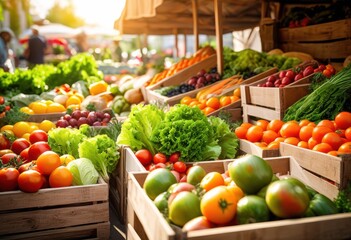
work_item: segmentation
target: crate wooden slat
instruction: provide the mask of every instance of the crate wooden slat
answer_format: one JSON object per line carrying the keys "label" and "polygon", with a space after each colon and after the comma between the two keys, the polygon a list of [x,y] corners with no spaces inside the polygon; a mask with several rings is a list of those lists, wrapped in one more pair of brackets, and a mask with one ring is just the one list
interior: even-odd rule
{"label": "crate wooden slat", "polygon": [[263,149],[253,143],[249,141],[244,139],[240,139],[240,150],[246,153],[255,155],[259,156],[263,158],[270,157],[276,157],[280,155],[279,150],[280,149]]}
{"label": "crate wooden slat", "polygon": [[[219,239],[223,240],[236,239],[268,239],[347,239],[351,238],[351,229],[348,227],[351,222],[351,213],[306,218],[281,220],[259,223],[224,227],[195,231],[191,231],[186,233],[179,231],[179,228],[172,228],[167,222],[159,211],[143,190],[142,185],[148,173],[130,173],[128,186],[130,206],[128,204],[128,221],[137,233],[146,233],[147,237],[142,239],[187,239],[191,240],[204,239]],[[308,184],[322,184],[313,178],[318,178],[322,182],[324,181],[315,174],[311,180],[312,173],[302,169],[298,162],[293,158],[288,156],[264,159],[271,165],[273,172],[282,175],[289,174]],[[224,172],[228,165],[232,160],[223,160],[221,161],[205,162],[197,163],[205,168],[206,171],[215,171]],[[321,193],[327,195],[328,188],[321,188]],[[139,220],[142,226],[132,225]],[[311,185],[315,189],[317,186]],[[156,228],[155,232],[151,230]]]}
{"label": "crate wooden slat", "polygon": [[49,120],[53,122],[55,122],[59,120],[61,116],[64,116],[65,114],[65,112],[61,113],[55,113],[37,114],[33,114],[28,117],[27,121],[32,122],[42,122],[44,120]]}
{"label": "crate wooden slat", "polygon": [[328,191],[329,194],[328,197],[335,198],[340,189],[346,188],[348,183],[351,179],[351,154],[343,155],[339,157],[333,156],[319,152],[308,149],[302,148],[285,143],[280,143],[280,151],[281,155],[294,157],[301,166],[303,168],[311,170],[317,174],[336,183],[335,185],[325,180],[325,185],[322,187],[327,187],[331,190]]}
{"label": "crate wooden slat", "polygon": [[[0,237],[9,238],[17,238],[19,233],[20,235],[37,238],[51,235],[52,230],[55,234],[64,234],[66,231],[71,232],[80,231],[79,228],[73,230],[73,227],[88,226],[80,230],[92,231],[94,233],[100,232],[100,235],[109,236],[109,227],[107,232],[103,231],[105,223],[109,225],[109,210],[108,185],[100,178],[98,183],[90,185],[42,189],[35,193],[26,193],[19,191],[0,192]],[[72,228],[71,230],[66,228]]]}
{"label": "crate wooden slat", "polygon": [[351,19],[344,19],[342,20],[296,28],[283,28],[279,29],[278,34],[279,35],[278,40],[279,40],[278,47],[285,51],[298,51],[307,53],[312,55],[314,58],[323,60],[332,59],[342,59],[351,54]]}

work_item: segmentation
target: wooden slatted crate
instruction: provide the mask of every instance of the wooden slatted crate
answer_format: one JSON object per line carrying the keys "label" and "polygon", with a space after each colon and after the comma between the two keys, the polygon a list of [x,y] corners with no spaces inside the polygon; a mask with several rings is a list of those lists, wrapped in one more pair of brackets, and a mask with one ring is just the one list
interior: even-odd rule
{"label": "wooden slatted crate", "polygon": [[[247,122],[251,121],[251,117],[262,118],[268,120],[279,119],[283,119],[285,111],[287,110],[287,108],[309,93],[310,81],[312,75],[301,79],[286,86],[281,88],[273,87],[258,87],[257,85],[261,83],[266,83],[267,78],[262,79],[251,84],[241,85],[241,98],[243,110],[243,120]],[[279,73],[274,74],[277,76]]]}
{"label": "wooden slatted crate", "polygon": [[0,239],[6,239],[86,239],[93,238],[104,239],[108,239],[110,234],[108,184],[100,178],[98,183],[90,185],[42,189],[35,193],[25,193],[21,191],[0,192]]}
{"label": "wooden slatted crate", "polygon": [[320,176],[325,179],[321,184],[316,185],[316,191],[325,191],[327,196],[331,199],[335,198],[340,190],[346,188],[348,183],[351,179],[351,154],[340,155],[340,157],[338,157],[315,151],[308,149],[302,148],[289,144],[282,142],[280,145],[280,154],[283,156],[292,156],[299,163],[302,168],[311,170]]}
{"label": "wooden slatted crate", "polygon": [[310,54],[316,59],[324,60],[335,59],[344,59],[351,54],[351,19],[344,19],[342,20],[296,28],[281,28],[278,32],[279,46],[284,52],[293,51],[298,51]]}
{"label": "wooden slatted crate", "polygon": [[280,156],[279,149],[263,149],[253,143],[249,141],[244,139],[240,139],[240,149],[243,154],[251,154],[259,156],[263,158],[272,157],[276,157]]}
{"label": "wooden slatted crate", "polygon": [[[149,199],[142,187],[148,173],[130,173],[128,181],[128,234],[128,239],[158,239],[162,240],[185,239],[191,240],[222,239],[220,240],[242,239],[249,240],[258,238],[263,240],[280,239],[294,240],[297,239],[347,239],[351,238],[351,230],[349,227],[351,220],[351,213],[314,217],[294,219],[279,220],[267,222],[222,227],[186,232],[182,232],[180,228],[168,224],[151,199]],[[322,194],[328,195],[328,189],[323,188],[325,180],[319,176],[314,174],[310,169],[304,169],[293,157],[287,156],[282,157],[268,158],[264,158],[271,166],[274,173],[284,175],[288,174],[299,179],[305,183],[316,189],[320,189]],[[223,172],[228,168],[228,164],[234,160],[222,160],[224,161],[202,162],[197,164],[201,165],[207,172],[214,171]]]}

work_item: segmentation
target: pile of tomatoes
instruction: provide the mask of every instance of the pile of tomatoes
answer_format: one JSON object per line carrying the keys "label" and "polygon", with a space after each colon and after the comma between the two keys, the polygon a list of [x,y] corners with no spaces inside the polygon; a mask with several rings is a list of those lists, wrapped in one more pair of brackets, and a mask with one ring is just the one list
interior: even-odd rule
{"label": "pile of tomatoes", "polygon": [[334,203],[323,195],[306,186],[297,179],[290,176],[278,177],[274,175],[271,166],[263,159],[254,155],[246,155],[228,164],[228,169],[224,173],[215,171],[206,171],[207,167],[201,164],[191,166],[187,172],[186,182],[179,182],[168,169],[162,168],[149,172],[143,184],[144,191],[168,221],[182,228],[183,232],[209,228],[269,221],[278,218],[282,219],[333,214],[338,212]]}
{"label": "pile of tomatoes", "polygon": [[247,140],[254,143],[262,148],[273,149],[279,148],[279,143],[283,142],[305,148],[337,156],[341,154],[351,154],[351,112],[341,112],[332,120],[322,120],[317,123],[312,122],[308,120],[292,121],[284,122],[280,120],[273,120],[269,121],[261,119],[254,124],[245,122],[235,129],[235,132],[238,138]]}
{"label": "pile of tomatoes", "polygon": [[136,150],[135,155],[136,157],[139,161],[145,168],[147,170],[151,172],[152,171],[159,168],[165,168],[169,169],[173,173],[177,180],[178,181],[185,181],[186,175],[186,173],[189,167],[189,165],[179,160],[180,158],[180,153],[176,152],[168,156],[160,152],[153,155],[152,154],[148,149],[141,149],[137,151]]}
{"label": "pile of tomatoes", "polygon": [[37,192],[40,188],[72,186],[73,176],[66,166],[62,165],[63,160],[60,155],[52,151],[47,141],[48,136],[46,131],[38,129],[30,133],[28,140],[25,138],[17,138],[12,141],[8,139],[4,133],[0,133],[0,161],[0,191],[9,191],[20,190],[24,192]]}

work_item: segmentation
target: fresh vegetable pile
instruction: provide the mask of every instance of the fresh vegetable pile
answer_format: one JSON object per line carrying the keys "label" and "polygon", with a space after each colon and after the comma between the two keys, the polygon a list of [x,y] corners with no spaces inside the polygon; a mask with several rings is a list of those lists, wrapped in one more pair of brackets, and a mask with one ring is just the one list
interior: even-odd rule
{"label": "fresh vegetable pile", "polygon": [[246,155],[229,163],[227,171],[223,173],[217,172],[208,172],[200,165],[193,166],[188,169],[185,180],[179,182],[169,170],[163,168],[154,170],[148,174],[143,184],[144,189],[146,193],[163,215],[169,222],[182,228],[183,231],[191,231],[222,226],[239,225],[281,219],[320,216],[324,215],[335,214],[339,212],[335,203],[324,195],[319,193],[292,176],[284,176],[278,177],[274,175],[271,166],[263,159],[254,155]]}
{"label": "fresh vegetable pile", "polygon": [[277,119],[270,121],[261,119],[257,120],[256,124],[244,123],[235,129],[235,133],[239,139],[244,139],[254,143],[264,149],[275,149],[279,148],[280,141],[300,147],[337,156],[343,154],[351,154],[351,112],[339,112],[333,120],[324,119],[316,123],[305,119],[298,122],[296,121],[291,121],[285,122]]}
{"label": "fresh vegetable pile", "polygon": [[295,120],[301,120],[306,119],[317,122],[323,119],[334,119],[337,114],[342,111],[350,109],[351,89],[351,64],[350,64],[335,75],[330,78],[330,80],[326,81],[311,93],[302,98],[288,108],[284,116],[284,121]]}
{"label": "fresh vegetable pile", "polygon": [[180,152],[180,159],[184,161],[201,161],[222,158],[231,158],[235,156],[238,145],[238,140],[227,124],[221,119],[214,117],[206,118],[199,108],[194,108],[184,105],[175,105],[165,112],[155,105],[148,105],[144,106],[140,104],[133,107],[129,118],[123,123],[121,133],[117,139],[117,143],[130,146],[135,151],[142,149],[148,149],[153,155],[160,152],[168,156],[176,152]]}

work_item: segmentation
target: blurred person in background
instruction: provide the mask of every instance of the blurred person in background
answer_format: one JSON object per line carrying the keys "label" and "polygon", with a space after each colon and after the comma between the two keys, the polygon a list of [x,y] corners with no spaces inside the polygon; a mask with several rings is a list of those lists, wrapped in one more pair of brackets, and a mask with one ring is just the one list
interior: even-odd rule
{"label": "blurred person in background", "polygon": [[13,72],[14,68],[13,63],[13,61],[11,61],[11,57],[13,56],[13,51],[9,48],[9,44],[14,35],[11,29],[7,28],[4,28],[0,30],[0,68],[7,72]]}
{"label": "blurred person in background", "polygon": [[113,41],[113,45],[111,50],[112,60],[116,62],[122,62],[122,50],[120,46],[120,37],[115,37]]}
{"label": "blurred person in background", "polygon": [[44,57],[47,46],[47,44],[46,40],[43,36],[39,35],[39,31],[37,27],[33,25],[32,30],[32,34],[29,39],[28,42],[28,46],[24,54],[28,62],[29,68],[33,67],[37,64],[43,64],[44,62]]}

